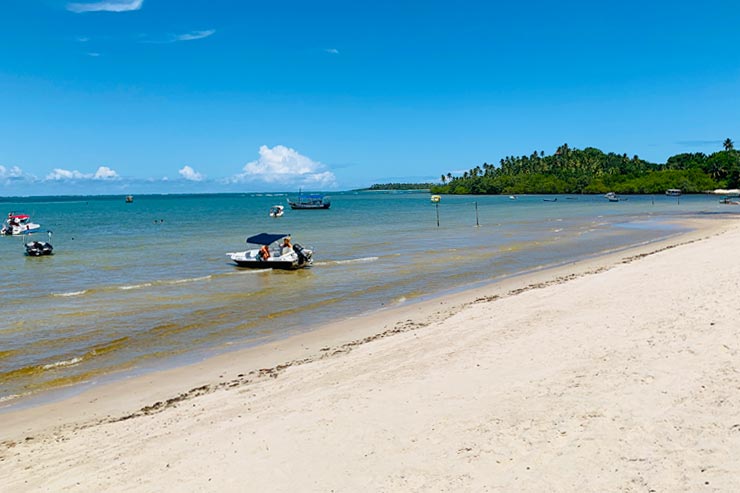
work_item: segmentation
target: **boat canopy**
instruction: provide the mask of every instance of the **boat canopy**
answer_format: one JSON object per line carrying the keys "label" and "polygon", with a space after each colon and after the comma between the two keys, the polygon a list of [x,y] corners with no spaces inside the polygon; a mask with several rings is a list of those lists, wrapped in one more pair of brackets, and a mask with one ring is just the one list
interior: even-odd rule
{"label": "boat canopy", "polygon": [[261,233],[247,238],[245,242],[249,243],[263,245],[268,245],[280,240],[285,237],[290,236],[290,234],[279,234]]}

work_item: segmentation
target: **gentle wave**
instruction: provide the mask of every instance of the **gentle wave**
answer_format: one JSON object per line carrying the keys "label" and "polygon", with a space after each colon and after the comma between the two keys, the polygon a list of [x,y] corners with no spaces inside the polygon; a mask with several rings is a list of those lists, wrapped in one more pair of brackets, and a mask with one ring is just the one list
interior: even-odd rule
{"label": "gentle wave", "polygon": [[118,289],[123,290],[129,290],[138,289],[146,287],[151,287],[153,283],[144,283],[140,284],[123,286],[118,287]]}
{"label": "gentle wave", "polygon": [[189,278],[176,280],[166,281],[162,281],[163,284],[179,284],[193,282],[208,280],[209,280],[213,277],[211,275],[208,275],[204,276],[192,278]]}
{"label": "gentle wave", "polygon": [[88,292],[88,290],[79,290],[81,291],[77,291],[58,293],[52,293],[52,296],[59,297],[64,297],[79,296],[84,294]]}
{"label": "gentle wave", "polygon": [[364,263],[373,262],[379,260],[379,257],[375,256],[371,257],[366,257],[354,259],[341,260],[333,261],[329,261],[315,262],[314,265],[342,265],[360,263]]}
{"label": "gentle wave", "polygon": [[42,368],[44,370],[61,367],[65,367],[74,365],[82,361],[84,359],[81,357],[76,357],[69,360],[59,361],[54,363],[43,365]]}
{"label": "gentle wave", "polygon": [[29,394],[31,393],[25,393],[23,394],[12,394],[4,396],[0,396],[0,405],[4,402],[11,401]]}

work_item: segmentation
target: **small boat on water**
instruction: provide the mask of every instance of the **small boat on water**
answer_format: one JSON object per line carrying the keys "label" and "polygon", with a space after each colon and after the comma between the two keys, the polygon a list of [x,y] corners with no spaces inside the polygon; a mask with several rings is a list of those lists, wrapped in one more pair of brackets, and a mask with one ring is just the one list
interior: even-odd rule
{"label": "small boat on water", "polygon": [[284,212],[284,206],[280,205],[275,205],[270,208],[269,212],[269,216],[272,217],[279,217],[283,216]]}
{"label": "small boat on water", "polygon": [[727,196],[720,200],[719,201],[720,204],[733,205],[740,205],[740,201],[736,200],[733,200],[731,196]]}
{"label": "small boat on water", "polygon": [[603,196],[608,199],[611,202],[616,202],[620,201],[620,198],[613,192],[609,192]]}
{"label": "small boat on water", "polygon": [[299,244],[291,244],[289,234],[278,234],[262,233],[246,238],[247,243],[262,247],[239,252],[234,252],[225,254],[240,267],[264,269],[270,268],[274,269],[295,270],[308,266],[313,262],[312,255],[312,250],[304,248]]}
{"label": "small boat on water", "polygon": [[432,203],[436,203],[440,202],[441,198],[441,196],[439,195],[431,195],[430,200]]}
{"label": "small boat on water", "polygon": [[664,193],[668,196],[681,196],[682,194],[682,190],[680,189],[669,189]]}
{"label": "small boat on water", "polygon": [[132,203],[133,201],[133,196],[131,195],[127,195],[125,198],[125,202],[128,203]]}
{"label": "small boat on water", "polygon": [[52,233],[51,231],[47,231],[49,241],[33,241],[25,242],[25,238],[24,240],[25,254],[28,256],[32,256],[36,257],[40,256],[51,255],[53,254],[53,247],[50,242]]}
{"label": "small boat on water", "polygon": [[543,201],[548,202],[557,202],[558,199],[556,198],[552,198],[550,199],[543,199]]}
{"label": "small boat on water", "polygon": [[29,214],[16,214],[12,212],[9,213],[0,230],[0,234],[5,235],[20,235],[38,231],[41,226],[38,224],[31,222]]}
{"label": "small boat on water", "polygon": [[291,209],[299,210],[322,209],[329,209],[331,203],[328,197],[321,194],[316,194],[304,195],[300,191],[298,197],[296,200],[287,199],[288,203]]}

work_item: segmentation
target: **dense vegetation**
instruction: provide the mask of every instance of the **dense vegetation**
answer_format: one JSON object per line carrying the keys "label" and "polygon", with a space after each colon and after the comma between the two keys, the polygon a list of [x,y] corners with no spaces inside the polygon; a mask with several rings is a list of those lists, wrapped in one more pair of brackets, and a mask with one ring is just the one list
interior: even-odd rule
{"label": "dense vegetation", "polygon": [[625,154],[605,153],[598,149],[590,147],[583,149],[570,148],[567,144],[560,146],[553,155],[546,156],[543,151],[533,153],[529,156],[516,157],[512,156],[501,159],[498,166],[486,163],[464,172],[462,176],[454,176],[450,173],[441,176],[442,185],[436,185],[431,188],[432,193],[467,194],[578,193],[604,193],[612,191],[617,193],[634,194],[664,193],[668,188],[679,188],[685,193],[695,193],[717,188],[738,188],[740,184],[740,152],[735,150],[732,140],[726,138],[723,150],[707,155],[700,153],[685,153],[672,156],[663,164],[650,163],[635,156],[630,158]]}
{"label": "dense vegetation", "polygon": [[369,190],[428,190],[437,185],[430,183],[388,183],[386,184],[375,184],[370,187]]}

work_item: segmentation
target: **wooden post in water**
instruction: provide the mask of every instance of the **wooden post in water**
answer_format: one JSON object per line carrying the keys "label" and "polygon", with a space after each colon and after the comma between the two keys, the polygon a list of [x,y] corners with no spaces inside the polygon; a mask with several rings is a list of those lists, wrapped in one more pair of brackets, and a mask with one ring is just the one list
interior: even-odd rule
{"label": "wooden post in water", "polygon": [[441,226],[440,225],[439,216],[439,203],[437,202],[435,202],[436,213],[437,227]]}
{"label": "wooden post in water", "polygon": [[476,223],[476,227],[478,227],[480,226],[479,221],[478,210],[477,201],[474,202],[475,207]]}

